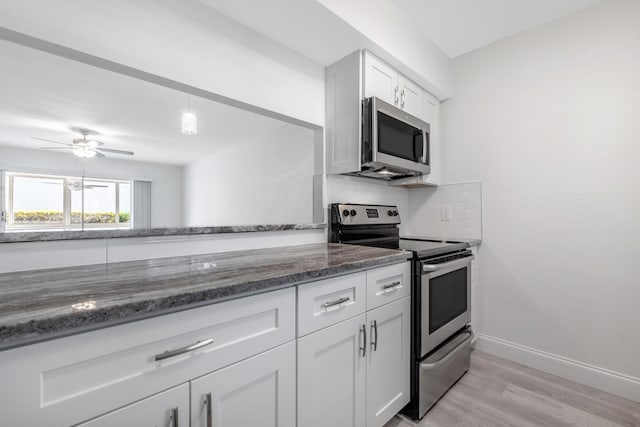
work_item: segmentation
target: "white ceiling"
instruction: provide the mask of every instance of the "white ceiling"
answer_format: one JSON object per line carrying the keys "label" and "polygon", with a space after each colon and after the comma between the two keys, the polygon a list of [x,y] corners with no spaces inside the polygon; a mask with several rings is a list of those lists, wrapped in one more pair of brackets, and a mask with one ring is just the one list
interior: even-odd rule
{"label": "white ceiling", "polygon": [[398,7],[408,20],[444,51],[449,56],[453,58],[521,32],[529,30],[598,3],[603,0],[388,0]]}
{"label": "white ceiling", "polygon": [[34,140],[31,136],[69,143],[80,136],[70,130],[74,127],[86,128],[98,132],[93,138],[104,143],[106,148],[134,151],[134,157],[106,153],[111,158],[179,165],[237,144],[260,143],[266,135],[290,124],[206,99],[191,97],[191,109],[197,113],[199,130],[197,135],[182,135],[180,127],[181,112],[187,109],[188,98],[186,94],[147,82],[4,41],[0,41],[0,90],[2,101],[0,105],[0,145],[32,149],[43,147],[61,147],[57,144]]}
{"label": "white ceiling", "polygon": [[[598,3],[603,0],[387,0],[406,16],[408,24],[414,26],[452,58],[521,32],[529,30]],[[315,0],[273,0],[262,2],[251,0],[199,0],[203,3],[325,66],[361,47],[365,40]]]}
{"label": "white ceiling", "polygon": [[202,3],[248,27],[270,38],[324,66],[330,65],[345,56],[362,47],[366,41],[364,37],[315,0],[271,0],[267,1],[245,0],[198,0]]}

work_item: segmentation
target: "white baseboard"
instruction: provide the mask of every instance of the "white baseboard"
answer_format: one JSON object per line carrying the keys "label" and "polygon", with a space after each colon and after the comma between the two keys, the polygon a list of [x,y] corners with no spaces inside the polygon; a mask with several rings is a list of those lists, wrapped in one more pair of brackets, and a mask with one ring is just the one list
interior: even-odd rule
{"label": "white baseboard", "polygon": [[497,338],[477,333],[476,349],[530,367],[579,383],[593,387],[640,403],[640,379],[591,365],[534,349]]}

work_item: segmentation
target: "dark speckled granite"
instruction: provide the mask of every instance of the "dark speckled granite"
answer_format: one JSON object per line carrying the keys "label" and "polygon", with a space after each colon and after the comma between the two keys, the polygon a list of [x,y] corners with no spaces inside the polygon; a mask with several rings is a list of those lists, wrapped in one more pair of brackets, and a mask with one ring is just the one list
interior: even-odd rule
{"label": "dark speckled granite", "polygon": [[255,225],[222,226],[210,227],[164,228],[136,229],[110,230],[59,231],[33,231],[0,233],[0,243],[29,242],[45,241],[91,239],[110,238],[167,236],[184,235],[253,232],[316,229],[322,229],[328,226],[324,223],[313,223],[311,224],[277,224]]}
{"label": "dark speckled granite", "polygon": [[0,274],[0,350],[62,336],[229,299],[281,288],[321,278],[403,261],[410,258],[410,253],[395,250],[336,244],[316,244],[310,245],[230,252],[213,254],[43,270]]}

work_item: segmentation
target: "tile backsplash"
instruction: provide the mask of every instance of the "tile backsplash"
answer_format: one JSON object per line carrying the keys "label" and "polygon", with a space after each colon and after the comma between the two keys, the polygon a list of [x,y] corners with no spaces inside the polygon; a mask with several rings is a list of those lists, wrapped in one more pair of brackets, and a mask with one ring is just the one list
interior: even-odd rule
{"label": "tile backsplash", "polygon": [[409,234],[413,235],[447,239],[456,238],[482,239],[482,186],[480,182],[470,182],[472,183],[450,184],[416,190],[411,193],[409,200]]}

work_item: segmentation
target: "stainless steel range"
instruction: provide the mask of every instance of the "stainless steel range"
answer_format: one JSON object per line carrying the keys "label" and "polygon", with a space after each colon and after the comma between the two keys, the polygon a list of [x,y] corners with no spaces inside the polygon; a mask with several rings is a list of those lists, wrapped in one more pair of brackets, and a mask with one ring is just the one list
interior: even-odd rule
{"label": "stainless steel range", "polygon": [[330,242],[401,249],[413,252],[412,275],[412,336],[411,401],[402,411],[416,420],[423,417],[438,400],[469,368],[472,333],[470,326],[471,270],[472,253],[467,243],[407,237],[399,238],[400,215],[397,206],[381,205],[332,204],[329,238]]}

